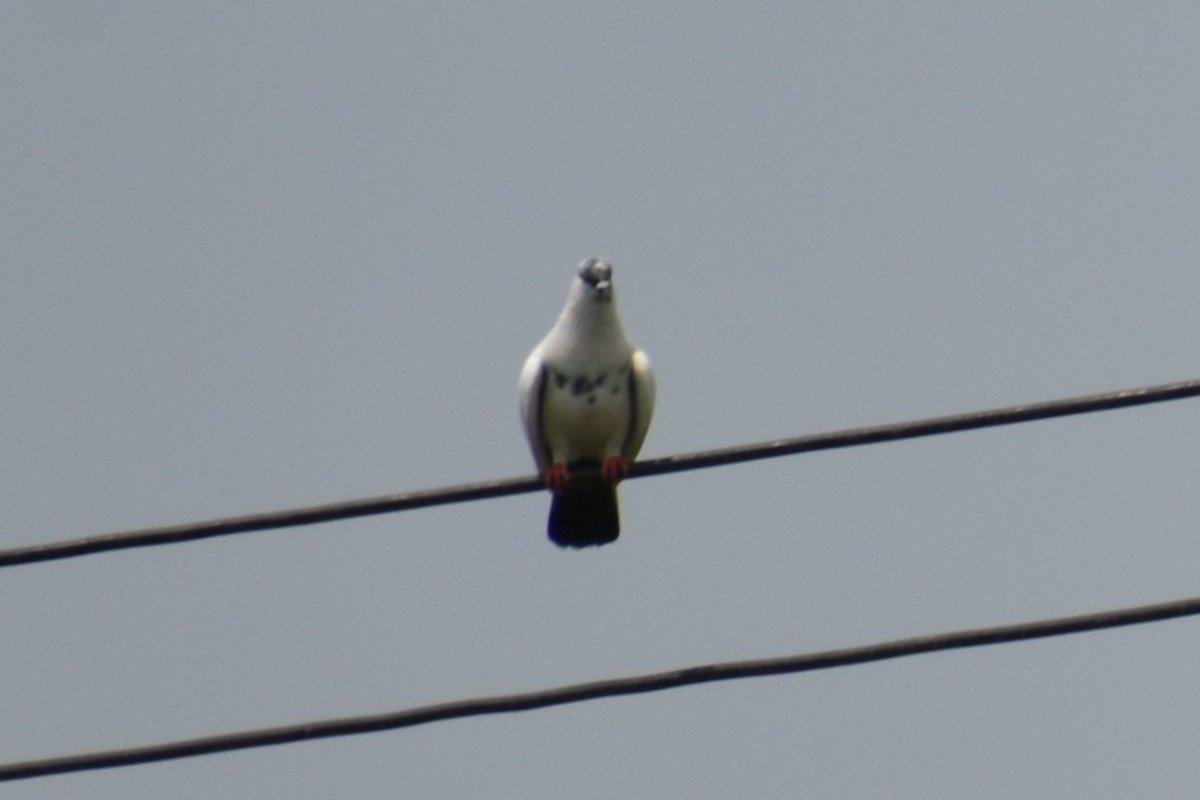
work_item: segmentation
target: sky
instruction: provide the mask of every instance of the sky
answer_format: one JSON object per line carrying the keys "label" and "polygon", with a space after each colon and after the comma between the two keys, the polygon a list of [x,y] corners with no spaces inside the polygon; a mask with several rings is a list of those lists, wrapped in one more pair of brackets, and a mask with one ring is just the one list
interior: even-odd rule
{"label": "sky", "polygon": [[[0,548],[534,473],[515,407],[518,369],[560,311],[577,262],[592,255],[611,260],[624,327],[655,364],[659,396],[644,458],[1199,377],[1200,7],[1193,3],[621,3],[231,2],[8,0],[0,34],[0,367]],[[621,486],[623,534],[613,546],[573,553],[546,541],[544,493],[13,568],[0,573],[0,763],[362,714],[730,660],[784,655],[1187,597],[1196,593],[1196,400],[635,480]],[[4,798],[647,797],[1182,798],[1199,783],[1200,696],[1194,691],[1200,621],[1184,621],[683,690],[6,785]]]}

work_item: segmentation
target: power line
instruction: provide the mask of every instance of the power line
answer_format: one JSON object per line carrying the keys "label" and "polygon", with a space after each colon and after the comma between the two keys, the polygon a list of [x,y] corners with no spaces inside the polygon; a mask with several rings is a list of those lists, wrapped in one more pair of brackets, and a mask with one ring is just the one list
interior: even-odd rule
{"label": "power line", "polygon": [[476,483],[438,489],[397,494],[277,511],[222,518],[207,521],[113,533],[51,543],[0,550],[0,568],[38,562],[62,559],[108,551],[184,542],[220,536],[307,525],[438,505],[523,493],[544,488],[538,478],[523,478]]}
{"label": "power line", "polygon": [[[895,441],[1183,399],[1200,395],[1200,379],[884,425],[878,425],[639,461],[631,466],[629,479],[803,453]],[[439,505],[485,499],[542,490],[539,478],[527,477],[470,484],[184,524],[99,535],[71,540],[0,550],[0,568],[122,549],[177,543],[219,536],[313,524]]]}
{"label": "power line", "polygon": [[184,740],[147,746],[0,765],[0,781],[20,780],[43,776],[127,766],[305,741],[407,728],[457,718],[523,711],[608,697],[641,694],[711,682],[830,669],[933,652],[1000,644],[1153,622],[1200,614],[1200,597],[1176,601],[1017,624],[952,632],[835,650],[782,657],[710,664],[664,672],[564,686],[535,692],[471,699],[369,716],[351,717]]}

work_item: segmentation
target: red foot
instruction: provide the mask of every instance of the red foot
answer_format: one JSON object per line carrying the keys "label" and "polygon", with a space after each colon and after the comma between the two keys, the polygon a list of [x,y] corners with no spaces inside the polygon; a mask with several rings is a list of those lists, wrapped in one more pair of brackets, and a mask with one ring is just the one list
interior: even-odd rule
{"label": "red foot", "polygon": [[556,493],[561,493],[567,484],[569,477],[569,473],[565,464],[559,463],[553,463],[547,470],[544,476],[544,481],[546,485]]}
{"label": "red foot", "polygon": [[629,469],[629,462],[623,458],[614,456],[605,459],[600,470],[607,481],[614,486],[627,476]]}

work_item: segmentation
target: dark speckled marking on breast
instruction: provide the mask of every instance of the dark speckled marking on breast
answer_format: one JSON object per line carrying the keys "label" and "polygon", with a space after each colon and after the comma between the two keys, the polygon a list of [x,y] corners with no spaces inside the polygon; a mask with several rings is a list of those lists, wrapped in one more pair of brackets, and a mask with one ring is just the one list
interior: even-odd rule
{"label": "dark speckled marking on breast", "polygon": [[[624,391],[625,381],[619,380],[609,381],[610,371],[601,371],[593,378],[585,374],[572,376],[551,367],[549,371],[557,389],[569,391],[573,397],[579,398],[588,405],[594,405],[597,401],[597,393],[603,388],[607,388],[609,394],[613,396],[619,395]],[[617,371],[618,376],[625,377],[628,372],[628,366],[622,366]]]}

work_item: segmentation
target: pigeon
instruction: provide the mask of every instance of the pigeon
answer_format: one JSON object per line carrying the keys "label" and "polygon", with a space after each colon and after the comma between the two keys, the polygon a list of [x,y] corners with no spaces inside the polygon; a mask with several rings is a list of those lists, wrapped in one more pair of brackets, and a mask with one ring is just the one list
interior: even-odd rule
{"label": "pigeon", "polygon": [[620,531],[616,484],[625,477],[647,434],[655,399],[655,383],[649,360],[625,335],[615,307],[611,264],[595,257],[581,261],[558,320],[525,361],[519,380],[520,409],[525,431],[540,475],[553,493],[547,529],[550,540],[563,547],[579,548],[615,542]]}

